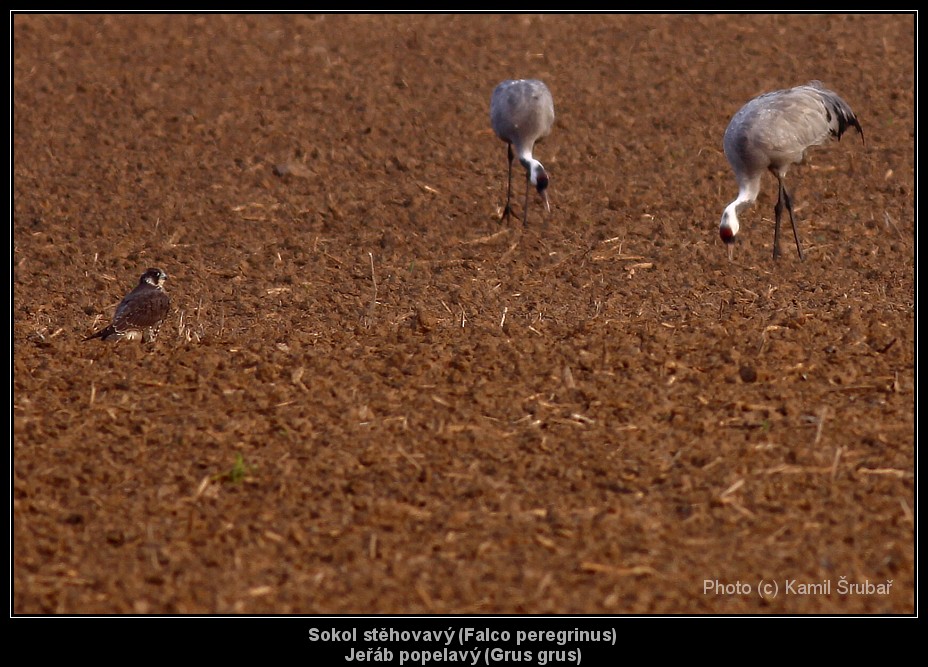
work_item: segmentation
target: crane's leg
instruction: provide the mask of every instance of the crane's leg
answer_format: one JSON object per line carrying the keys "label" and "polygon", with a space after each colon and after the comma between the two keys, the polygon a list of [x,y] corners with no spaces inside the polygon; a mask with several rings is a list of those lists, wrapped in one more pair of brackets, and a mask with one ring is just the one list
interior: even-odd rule
{"label": "crane's leg", "polygon": [[774,237],[773,256],[774,260],[778,259],[780,255],[780,237],[781,221],[784,204],[784,194],[785,190],[782,179],[778,177],[778,198],[775,207],[775,228]]}
{"label": "crane's leg", "polygon": [[778,199],[775,208],[775,230],[773,256],[776,260],[780,255],[780,248],[779,243],[781,222],[784,205],[788,212],[799,257],[801,261],[804,260],[804,255],[796,226],[791,198],[784,182],[783,177],[777,175],[778,185]]}
{"label": "crane's leg", "polygon": [[505,207],[502,216],[501,220],[510,220],[512,211],[511,206],[512,182],[512,165],[514,156],[511,143],[507,143],[508,167],[507,195]]}
{"label": "crane's leg", "polygon": [[790,220],[799,257],[802,262],[804,259],[804,255],[798,233],[797,227],[794,218],[793,208],[791,198],[785,186],[781,184],[781,186],[787,209],[789,214]]}
{"label": "crane's leg", "polygon": [[523,210],[523,226],[527,225],[527,216],[529,201],[530,192],[532,188],[530,176],[530,171],[528,171],[526,175],[526,189],[525,200]]}

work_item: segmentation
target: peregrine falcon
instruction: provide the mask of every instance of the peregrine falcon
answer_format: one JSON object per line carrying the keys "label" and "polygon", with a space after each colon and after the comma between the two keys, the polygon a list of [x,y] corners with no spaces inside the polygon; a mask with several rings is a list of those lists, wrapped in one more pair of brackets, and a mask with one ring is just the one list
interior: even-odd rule
{"label": "peregrine falcon", "polygon": [[111,325],[87,337],[84,341],[99,338],[103,340],[118,340],[125,338],[129,340],[141,338],[148,343],[155,338],[162,323],[169,311],[170,299],[163,289],[163,284],[168,275],[160,268],[149,268],[141,275],[138,285],[123,298],[116,310]]}

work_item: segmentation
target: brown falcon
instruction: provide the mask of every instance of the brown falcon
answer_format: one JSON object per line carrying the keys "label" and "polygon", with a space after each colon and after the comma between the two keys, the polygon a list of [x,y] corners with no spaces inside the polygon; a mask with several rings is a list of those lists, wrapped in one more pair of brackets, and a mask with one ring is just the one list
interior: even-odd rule
{"label": "brown falcon", "polygon": [[163,289],[163,284],[168,276],[161,268],[149,268],[142,275],[137,286],[123,298],[116,310],[111,324],[83,340],[98,338],[105,340],[113,340],[142,338],[146,342],[152,342],[169,311],[170,301],[169,297]]}

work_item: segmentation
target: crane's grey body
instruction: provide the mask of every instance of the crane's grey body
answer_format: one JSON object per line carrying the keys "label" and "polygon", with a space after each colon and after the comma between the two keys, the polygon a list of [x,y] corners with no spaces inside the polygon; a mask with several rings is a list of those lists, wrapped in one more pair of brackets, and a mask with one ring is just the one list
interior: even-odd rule
{"label": "crane's grey body", "polygon": [[502,217],[508,218],[511,214],[512,161],[515,154],[525,169],[527,178],[525,203],[523,210],[523,225],[527,220],[529,186],[533,185],[544,199],[545,207],[549,209],[547,196],[548,176],[542,164],[533,157],[534,145],[550,133],[555,118],[552,94],[544,82],[536,79],[506,80],[497,85],[491,96],[490,109],[491,125],[497,136],[507,143],[509,169],[506,206]]}
{"label": "crane's grey body", "polygon": [[860,124],[850,106],[839,96],[815,80],[808,84],[763,94],[746,103],[732,118],[726,130],[723,141],[724,152],[735,173],[739,189],[738,197],[725,208],[720,226],[720,235],[729,246],[729,252],[740,227],[737,212],[757,200],[763,171],[769,171],[778,179],[779,191],[775,212],[774,259],[779,256],[779,238],[781,217],[784,205],[788,211],[800,260],[803,254],[793,216],[792,200],[785,186],[785,178],[790,165],[803,162],[807,148],[822,144],[831,139],[838,140],[851,125],[863,136]]}

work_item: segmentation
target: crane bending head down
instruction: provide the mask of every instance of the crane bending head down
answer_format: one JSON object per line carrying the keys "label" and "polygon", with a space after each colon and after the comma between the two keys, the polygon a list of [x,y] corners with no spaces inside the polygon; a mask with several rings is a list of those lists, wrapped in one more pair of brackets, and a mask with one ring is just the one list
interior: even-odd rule
{"label": "crane bending head down", "polygon": [[739,189],[737,198],[727,205],[722,215],[719,232],[728,249],[729,259],[733,254],[733,246],[740,229],[739,212],[753,203],[759,194],[762,174],[768,170],[778,180],[778,199],[775,207],[774,260],[780,256],[779,239],[782,214],[785,207],[789,215],[800,260],[805,258],[794,219],[792,199],[784,183],[790,166],[804,160],[807,149],[832,139],[839,140],[848,127],[854,127],[863,139],[863,130],[854,112],[838,94],[826,88],[817,80],[804,85],[763,94],[749,101],[733,116],[724,134],[723,145],[725,154],[735,174]]}

